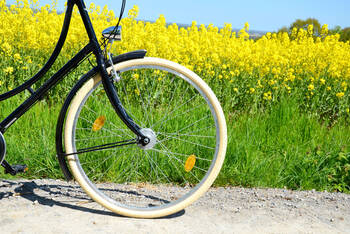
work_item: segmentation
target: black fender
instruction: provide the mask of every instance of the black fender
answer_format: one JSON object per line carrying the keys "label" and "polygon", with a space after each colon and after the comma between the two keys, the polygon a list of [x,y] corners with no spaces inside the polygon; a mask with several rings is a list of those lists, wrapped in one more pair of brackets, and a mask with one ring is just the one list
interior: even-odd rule
{"label": "black fender", "polygon": [[125,61],[135,59],[144,58],[147,52],[148,51],[141,49],[143,50],[137,50],[129,52],[122,54],[119,55],[112,58],[114,64],[116,64]]}
{"label": "black fender", "polygon": [[[61,169],[67,181],[69,181],[73,179],[72,173],[70,171],[67,164],[65,153],[63,138],[63,131],[66,115],[71,102],[77,92],[83,85],[86,82],[98,72],[98,67],[95,67],[81,77],[71,90],[67,96],[65,101],[60,111],[56,126],[56,146],[57,158]],[[129,60],[136,59],[144,58],[146,54],[147,50],[136,50],[116,56],[112,58],[113,63],[115,64]]]}

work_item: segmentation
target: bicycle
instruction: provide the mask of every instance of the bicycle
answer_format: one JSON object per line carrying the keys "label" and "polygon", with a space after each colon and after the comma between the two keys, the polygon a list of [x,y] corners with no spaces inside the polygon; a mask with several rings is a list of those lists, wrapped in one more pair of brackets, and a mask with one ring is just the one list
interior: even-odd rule
{"label": "bicycle", "polygon": [[[75,179],[89,196],[104,207],[120,215],[143,218],[150,218],[166,216],[182,210],[200,197],[212,185],[222,166],[226,152],[227,134],[225,119],[221,106],[214,93],[200,77],[185,67],[165,59],[145,57],[146,50],[138,50],[115,56],[111,54],[110,49],[114,41],[121,40],[121,28],[120,23],[125,7],[125,0],[123,0],[118,23],[102,31],[102,42],[99,43],[83,0],[68,0],[62,30],[55,48],[50,58],[37,74],[12,90],[0,95],[0,102],[27,90],[32,94],[0,123],[0,161],[6,172],[15,175],[26,170],[26,165],[10,165],[5,159],[6,150],[5,131],[73,69],[79,66],[82,61],[94,55],[97,65],[80,78],[67,96],[58,117],[56,128],[56,148],[58,161],[65,178],[69,180]],[[89,43],[43,84],[34,91],[31,87],[46,74],[60,53],[68,32],[73,9],[76,4],[89,38]],[[166,194],[160,194],[159,189],[166,190]]]}

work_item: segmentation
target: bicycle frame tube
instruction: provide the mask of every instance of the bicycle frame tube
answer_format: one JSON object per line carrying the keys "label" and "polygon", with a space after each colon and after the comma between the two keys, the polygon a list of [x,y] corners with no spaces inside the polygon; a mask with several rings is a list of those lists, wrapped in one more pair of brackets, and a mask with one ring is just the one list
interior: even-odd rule
{"label": "bicycle frame tube", "polygon": [[3,133],[19,118],[27,111],[42,97],[66,75],[73,69],[77,67],[82,60],[89,54],[93,52],[97,58],[99,57],[103,59],[103,56],[89,17],[84,2],[81,0],[68,0],[66,13],[60,37],[54,50],[50,58],[40,71],[22,85],[4,94],[0,95],[0,101],[7,99],[27,89],[31,89],[31,86],[45,75],[56,60],[65,42],[69,28],[72,15],[73,8],[75,4],[77,5],[84,23],[87,32],[90,40],[89,44],[87,45],[80,51],[57,72],[49,79],[15,110],[5,119],[0,124],[0,131]]}
{"label": "bicycle frame tube", "polygon": [[27,99],[15,110],[5,119],[0,123],[0,131],[3,133],[19,118],[26,112],[42,97],[47,93],[47,91],[57,84],[67,73],[78,65],[80,61],[84,59],[91,51],[91,44],[89,44],[85,47],[75,56],[56,73],[47,81],[35,92]]}
{"label": "bicycle frame tube", "polygon": [[[7,117],[0,124],[0,132],[3,133],[18,119],[27,111],[68,73],[73,69],[76,68],[83,59],[92,52],[95,55],[97,63],[97,68],[102,77],[102,82],[108,97],[117,114],[122,120],[139,138],[142,144],[147,138],[140,131],[140,127],[136,125],[129,115],[128,115],[120,102],[115,88],[107,72],[104,56],[102,52],[95,33],[87,10],[83,0],[68,0],[66,13],[60,37],[52,54],[48,61],[40,71],[30,79],[20,86],[4,94],[0,95],[0,101],[9,98],[27,89],[32,92],[32,95],[26,100]],[[65,42],[69,28],[71,18],[74,5],[77,5],[80,14],[90,41],[88,45],[87,45],[39,88],[34,92],[31,88],[32,85],[46,74],[56,60]]]}
{"label": "bicycle frame tube", "polygon": [[13,96],[29,88],[37,81],[43,77],[48,71],[56,60],[65,42],[69,27],[73,8],[74,4],[69,4],[68,3],[66,12],[62,30],[59,39],[55,48],[51,56],[47,62],[37,74],[36,74],[30,79],[21,85],[10,91],[4,94],[0,95],[0,101],[4,100]]}

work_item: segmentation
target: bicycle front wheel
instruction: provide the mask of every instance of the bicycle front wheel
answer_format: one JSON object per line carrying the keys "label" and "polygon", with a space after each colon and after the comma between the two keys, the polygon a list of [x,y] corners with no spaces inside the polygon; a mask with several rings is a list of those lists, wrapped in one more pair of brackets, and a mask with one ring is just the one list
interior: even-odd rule
{"label": "bicycle front wheel", "polygon": [[[220,104],[212,91],[205,82],[190,70],[178,64],[166,60],[155,58],[142,58],[123,62],[115,65],[121,79],[119,83],[115,84],[120,99],[127,113],[149,138],[152,142],[145,146],[139,145],[134,141],[135,135],[119,118],[112,107],[104,91],[100,75],[96,75],[86,82],[79,90],[71,102],[66,119],[64,134],[66,154],[72,154],[66,157],[74,177],[89,196],[106,208],[121,215],[145,218],[161,217],[180,211],[195,201],[212,185],[222,166],[226,152],[227,134],[225,119]],[[105,150],[94,150],[96,146],[103,146]],[[82,151],[86,153],[76,154]]]}

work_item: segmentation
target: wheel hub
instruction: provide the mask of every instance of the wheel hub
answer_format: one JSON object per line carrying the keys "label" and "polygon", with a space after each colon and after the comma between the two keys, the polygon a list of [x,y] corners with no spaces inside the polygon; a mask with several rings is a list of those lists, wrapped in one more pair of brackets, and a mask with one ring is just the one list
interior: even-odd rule
{"label": "wheel hub", "polygon": [[0,131],[0,164],[1,164],[5,156],[6,150],[6,143],[3,135]]}
{"label": "wheel hub", "polygon": [[143,149],[145,150],[152,149],[157,142],[157,140],[156,135],[152,129],[148,128],[144,128],[139,131],[146,137],[148,137],[144,140],[146,140],[145,144],[143,144],[139,143],[138,146]]}

